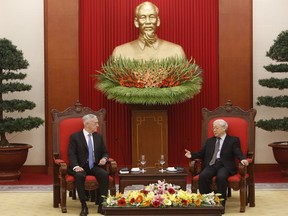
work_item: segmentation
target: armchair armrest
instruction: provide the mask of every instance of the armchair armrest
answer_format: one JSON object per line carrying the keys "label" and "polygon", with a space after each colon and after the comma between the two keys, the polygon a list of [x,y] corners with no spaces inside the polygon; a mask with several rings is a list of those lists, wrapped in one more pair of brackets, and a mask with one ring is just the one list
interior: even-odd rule
{"label": "armchair armrest", "polygon": [[109,173],[111,176],[115,176],[115,175],[117,172],[117,162],[112,158],[108,158],[108,159],[104,167]]}
{"label": "armchair armrest", "polygon": [[249,164],[254,163],[254,152],[248,152],[247,155],[247,159],[249,163]]}
{"label": "armchair armrest", "polygon": [[191,172],[192,176],[194,176],[198,175],[201,171],[202,162],[201,159],[196,159],[189,162],[189,171]]}
{"label": "armchair armrest", "polygon": [[247,167],[245,166],[240,162],[239,161],[238,168],[238,173],[242,176],[240,177],[244,177],[245,178],[247,171]]}

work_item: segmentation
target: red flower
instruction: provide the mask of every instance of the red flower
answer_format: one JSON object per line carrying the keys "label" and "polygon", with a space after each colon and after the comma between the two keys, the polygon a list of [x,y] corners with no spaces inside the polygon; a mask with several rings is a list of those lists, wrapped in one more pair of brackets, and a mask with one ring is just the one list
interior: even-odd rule
{"label": "red flower", "polygon": [[118,206],[126,206],[126,203],[125,198],[122,198],[118,200]]}
{"label": "red flower", "polygon": [[142,192],[140,193],[144,193],[146,196],[148,193],[148,191],[144,189],[140,191]]}
{"label": "red flower", "polygon": [[188,201],[186,200],[182,200],[182,204],[185,206],[189,205],[188,204]]}
{"label": "red flower", "polygon": [[158,200],[154,200],[152,204],[154,208],[155,207],[159,207],[160,206],[160,202]]}
{"label": "red flower", "polygon": [[130,201],[130,204],[132,204],[136,201],[135,200],[133,197]]}
{"label": "red flower", "polygon": [[168,188],[168,191],[170,194],[174,194],[175,192],[174,188]]}

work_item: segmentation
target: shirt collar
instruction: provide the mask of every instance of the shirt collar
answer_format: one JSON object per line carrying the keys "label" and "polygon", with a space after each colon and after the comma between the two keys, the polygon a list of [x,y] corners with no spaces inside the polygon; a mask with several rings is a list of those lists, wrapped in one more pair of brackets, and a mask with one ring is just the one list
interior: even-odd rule
{"label": "shirt collar", "polygon": [[83,128],[83,133],[85,137],[89,135],[90,133],[84,129]]}
{"label": "shirt collar", "polygon": [[226,137],[226,134],[222,135],[224,136],[219,137],[220,139],[220,141],[224,141]]}

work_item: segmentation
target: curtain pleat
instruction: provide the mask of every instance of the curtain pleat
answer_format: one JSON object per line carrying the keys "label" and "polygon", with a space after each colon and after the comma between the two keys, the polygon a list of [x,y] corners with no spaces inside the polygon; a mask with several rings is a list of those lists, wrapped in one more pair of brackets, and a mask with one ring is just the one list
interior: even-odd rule
{"label": "curtain pleat", "polygon": [[[203,83],[201,93],[197,95],[192,99],[184,103],[168,106],[168,151],[169,165],[180,165],[187,166],[187,160],[184,156],[184,149],[198,150],[201,145],[201,110],[204,106],[212,110],[218,106],[218,0],[150,0],[158,6],[160,13],[161,24],[158,31],[158,36],[163,39],[179,44],[182,46],[188,58],[193,57],[203,70]],[[135,7],[143,1],[139,0],[80,0],[80,18],[79,23],[80,29],[79,36],[80,40],[79,45],[80,66],[79,83],[80,100],[83,105],[96,109],[105,108],[107,111],[106,119],[107,125],[107,144],[111,157],[117,160],[119,166],[125,165],[126,166],[131,165],[132,161],[131,130],[131,113],[128,105],[118,103],[107,99],[102,93],[95,89],[95,85],[97,81],[95,77],[97,70],[101,70],[101,65],[109,58],[115,46],[134,40],[138,37],[138,32],[133,23]]]}

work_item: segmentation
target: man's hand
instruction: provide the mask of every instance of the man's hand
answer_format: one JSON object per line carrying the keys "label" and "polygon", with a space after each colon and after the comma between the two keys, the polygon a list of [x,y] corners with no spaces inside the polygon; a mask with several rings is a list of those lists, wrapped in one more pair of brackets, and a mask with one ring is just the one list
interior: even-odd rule
{"label": "man's hand", "polygon": [[249,164],[248,160],[244,159],[242,161],[241,159],[241,164],[245,166],[248,166]]}
{"label": "man's hand", "polygon": [[191,152],[189,150],[185,149],[185,155],[187,158],[191,158]]}
{"label": "man's hand", "polygon": [[85,170],[81,167],[79,165],[78,167],[77,165],[74,169],[75,172],[81,172]]}
{"label": "man's hand", "polygon": [[107,158],[103,157],[99,162],[98,165],[105,165],[107,161]]}

